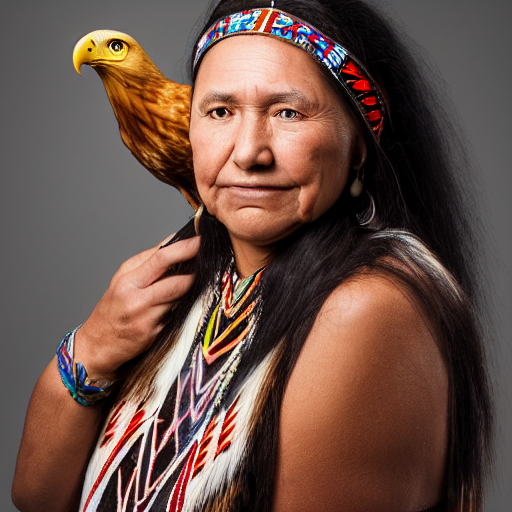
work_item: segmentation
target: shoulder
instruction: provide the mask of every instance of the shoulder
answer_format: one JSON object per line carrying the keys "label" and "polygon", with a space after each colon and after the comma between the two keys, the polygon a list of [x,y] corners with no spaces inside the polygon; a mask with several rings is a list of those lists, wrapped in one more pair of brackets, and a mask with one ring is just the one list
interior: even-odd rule
{"label": "shoulder", "polygon": [[446,369],[425,311],[415,296],[399,281],[375,272],[363,272],[339,286],[324,303],[293,371],[283,399],[280,433],[277,498],[286,501],[302,493],[292,483],[303,473],[322,475],[301,499],[303,504],[310,499],[325,500],[322,511],[337,510],[341,503],[357,502],[366,510],[419,510],[425,495],[438,494],[442,482],[447,436],[448,379]]}
{"label": "shoulder", "polygon": [[428,317],[428,313],[413,292],[398,279],[380,272],[363,271],[337,287],[323,305],[316,320],[307,342],[310,350],[322,343],[324,349],[344,350],[346,356],[355,348],[358,352],[363,347],[369,348],[361,355],[367,358],[372,358],[383,349],[387,354],[402,357],[414,357],[417,350],[421,351],[431,349],[436,351],[437,341]]}
{"label": "shoulder", "polygon": [[[320,310],[300,357],[302,360],[295,370],[308,372],[308,366],[304,362],[313,363],[320,354],[322,364],[332,368],[333,373],[339,372],[344,376],[348,371],[371,372],[372,380],[361,381],[361,385],[373,385],[377,377],[384,379],[396,378],[392,371],[402,367],[401,375],[405,376],[403,371],[413,365],[415,375],[420,369],[429,374],[445,367],[438,347],[434,332],[430,325],[427,312],[414,294],[402,283],[397,279],[378,272],[365,271],[341,284],[328,298]],[[335,358],[336,364],[328,364],[327,357]]]}

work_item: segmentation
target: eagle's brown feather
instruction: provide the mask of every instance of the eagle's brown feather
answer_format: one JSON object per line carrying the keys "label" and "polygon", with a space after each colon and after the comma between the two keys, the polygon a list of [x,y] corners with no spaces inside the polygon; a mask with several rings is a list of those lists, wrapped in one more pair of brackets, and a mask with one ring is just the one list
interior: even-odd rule
{"label": "eagle's brown feather", "polygon": [[[84,63],[93,67],[101,77],[118,122],[122,140],[139,162],[158,179],[179,189],[196,210],[201,201],[198,194],[193,171],[192,154],[189,139],[190,97],[191,86],[175,83],[164,76],[138,43],[128,35],[112,31],[97,31],[89,34],[80,40],[76,45],[73,57],[77,69]],[[119,41],[128,47],[125,58],[110,57],[109,46],[113,41]]]}

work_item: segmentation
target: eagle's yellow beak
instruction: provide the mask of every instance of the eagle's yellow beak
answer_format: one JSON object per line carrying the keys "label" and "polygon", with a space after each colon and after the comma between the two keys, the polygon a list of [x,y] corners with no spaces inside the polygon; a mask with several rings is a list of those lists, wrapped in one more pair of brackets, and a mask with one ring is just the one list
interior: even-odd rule
{"label": "eagle's yellow beak", "polygon": [[76,44],[73,51],[73,64],[76,71],[80,76],[81,74],[80,69],[82,64],[87,64],[93,60],[96,55],[96,44],[89,34],[80,39]]}

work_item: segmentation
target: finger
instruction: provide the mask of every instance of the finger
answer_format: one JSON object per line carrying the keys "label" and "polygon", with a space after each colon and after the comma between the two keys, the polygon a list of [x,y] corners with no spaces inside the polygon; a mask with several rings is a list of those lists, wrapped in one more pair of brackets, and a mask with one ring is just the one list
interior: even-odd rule
{"label": "finger", "polygon": [[136,268],[148,260],[156,251],[160,249],[174,237],[176,233],[173,233],[167,237],[161,242],[155,246],[140,253],[134,256],[125,262],[124,261],[123,267],[126,272],[129,272]]}
{"label": "finger", "polygon": [[186,275],[179,275],[167,277],[156,282],[147,289],[151,291],[151,301],[152,305],[161,305],[166,304],[170,305],[174,301],[182,297],[192,286],[196,275],[188,274]]}
{"label": "finger", "polygon": [[167,237],[161,242],[155,246],[140,253],[135,255],[124,262],[121,266],[119,270],[120,275],[130,272],[148,260],[153,254],[155,252],[164,246],[174,237],[176,233],[173,233]]}
{"label": "finger", "polygon": [[[160,329],[163,327],[162,320],[171,308],[173,303],[187,292],[193,284],[195,277],[194,275],[184,275],[180,276],[173,276],[165,279],[169,280],[175,281],[171,287],[167,286],[163,283],[163,280],[156,283],[156,289],[151,291],[154,293],[154,297],[157,302],[153,304],[148,309],[148,321],[153,325],[153,329]],[[153,289],[152,285],[149,289]]]}
{"label": "finger", "polygon": [[158,249],[158,247],[153,247],[133,256],[124,262],[120,267],[118,272],[120,276],[130,272],[139,267],[147,261]]}
{"label": "finger", "polygon": [[160,243],[157,246],[158,249],[162,248],[174,237],[176,233],[173,233],[167,237]]}
{"label": "finger", "polygon": [[167,247],[155,251],[146,261],[133,271],[134,275],[134,284],[140,288],[144,288],[152,284],[156,281],[173,265],[180,262],[186,261],[196,256],[199,250],[200,242],[200,237],[197,236],[192,238],[180,241]]}

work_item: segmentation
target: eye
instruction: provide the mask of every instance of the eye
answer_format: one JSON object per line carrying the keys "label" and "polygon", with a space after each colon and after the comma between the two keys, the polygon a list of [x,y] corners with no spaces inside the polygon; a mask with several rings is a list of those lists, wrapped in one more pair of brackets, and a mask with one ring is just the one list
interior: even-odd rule
{"label": "eye", "polygon": [[292,120],[296,119],[299,115],[300,114],[296,111],[292,109],[283,109],[278,113],[279,117],[285,120]]}
{"label": "eye", "polygon": [[125,46],[125,45],[122,41],[118,40],[114,40],[110,42],[109,45],[110,50],[114,53],[120,53],[124,50]]}
{"label": "eye", "polygon": [[210,111],[210,116],[215,119],[223,119],[227,117],[229,113],[228,109],[224,107],[219,107]]}

